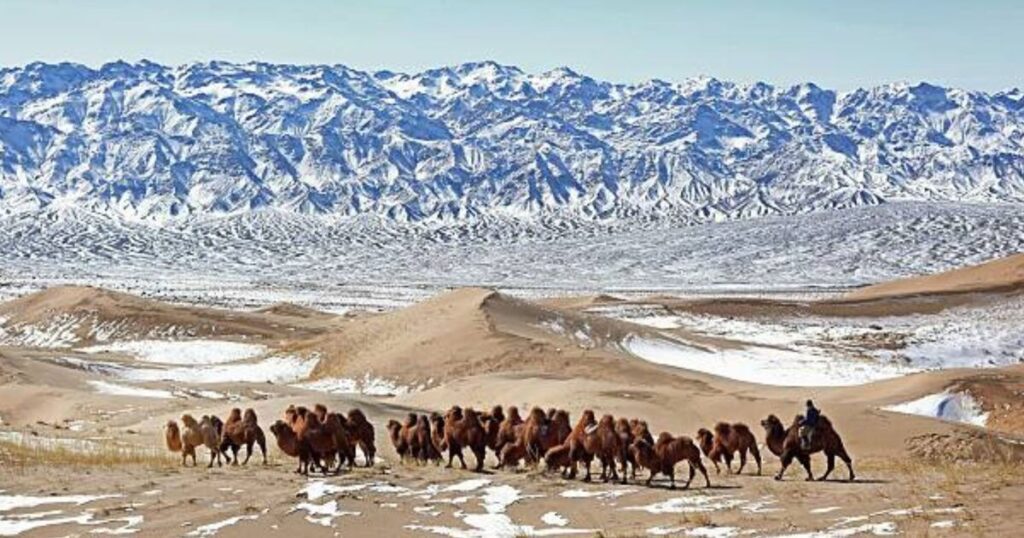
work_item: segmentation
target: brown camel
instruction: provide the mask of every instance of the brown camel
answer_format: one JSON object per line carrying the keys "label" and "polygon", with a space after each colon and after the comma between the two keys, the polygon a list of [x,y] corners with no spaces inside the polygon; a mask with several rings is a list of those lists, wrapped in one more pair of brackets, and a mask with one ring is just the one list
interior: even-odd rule
{"label": "brown camel", "polygon": [[311,451],[309,445],[300,441],[297,435],[290,425],[281,420],[278,420],[270,426],[270,430],[276,438],[277,444],[280,450],[288,456],[298,458],[299,465],[295,472],[301,474],[308,474],[308,467],[310,463],[311,455]]}
{"label": "brown camel", "polygon": [[552,448],[544,454],[545,472],[550,471],[560,471],[563,477],[567,477],[570,468],[573,464],[573,460],[572,456],[570,443],[565,443]]}
{"label": "brown camel", "polygon": [[800,426],[804,418],[798,414],[788,429],[784,427],[781,421],[774,415],[770,415],[761,423],[766,433],[766,444],[771,452],[781,458],[782,467],[775,477],[776,480],[781,480],[787,468],[795,458],[807,471],[807,481],[814,480],[810,463],[810,455],[823,450],[826,456],[827,466],[826,472],[817,480],[826,480],[835,467],[835,458],[839,457],[847,466],[849,473],[848,481],[856,480],[851,459],[847,452],[839,435],[825,416],[821,416],[809,446],[803,446],[800,436]]}
{"label": "brown camel", "polygon": [[650,471],[646,484],[650,486],[653,478],[659,473],[667,475],[670,480],[670,489],[675,489],[675,466],[678,462],[686,460],[689,464],[689,477],[683,489],[688,489],[695,475],[695,471],[699,470],[706,480],[706,487],[710,487],[710,481],[705,468],[702,463],[700,450],[689,437],[674,437],[667,432],[662,432],[653,446],[646,439],[640,438],[636,440],[630,450],[638,463]]}
{"label": "brown camel", "polygon": [[205,446],[211,451],[209,468],[215,460],[219,461],[220,450],[215,428],[207,416],[201,425],[191,414],[184,414],[181,418],[183,428],[181,432],[182,450],[182,465],[185,465],[187,456],[192,456],[193,466],[197,465],[195,449],[200,446]]}
{"label": "brown camel", "polygon": [[391,441],[400,462],[404,461],[405,458],[409,451],[409,448],[406,440],[402,434],[402,424],[396,420],[392,419],[387,422],[386,427]]}
{"label": "brown camel", "polygon": [[[599,460],[602,467],[601,478],[605,483],[610,479],[617,482],[619,478],[615,465],[616,458],[621,456],[620,438],[615,430],[615,419],[610,415],[604,415],[596,426],[585,428],[583,435],[570,441],[587,454]],[[586,473],[584,481],[591,482],[591,468],[590,461],[585,461]],[[570,477],[575,477],[574,473],[570,473]],[[570,450],[574,447],[571,443]],[[622,481],[625,483],[625,476]]]}
{"label": "brown camel", "polygon": [[500,455],[503,445],[516,442],[517,438],[515,426],[521,425],[523,421],[516,406],[509,406],[507,414],[499,426],[494,448]]}
{"label": "brown camel", "polygon": [[165,440],[167,448],[172,452],[178,453],[182,452],[183,446],[178,424],[173,420],[169,420],[166,425],[165,430]]}
{"label": "brown camel", "polygon": [[431,433],[431,438],[434,449],[440,459],[440,455],[447,451],[447,444],[445,440],[444,427],[444,417],[439,413],[433,411],[428,419],[432,426]]}
{"label": "brown camel", "polygon": [[757,474],[761,475],[761,459],[755,436],[744,423],[729,424],[724,422],[720,422],[715,425],[713,433],[702,427],[697,433],[697,440],[703,452],[714,463],[716,474],[720,474],[719,463],[724,459],[728,472],[732,473],[731,465],[734,453],[738,452],[740,464],[736,474],[741,474],[746,464],[748,450],[758,466]]}
{"label": "brown camel", "polygon": [[427,415],[420,415],[417,421],[417,425],[415,430],[416,444],[419,448],[419,452],[416,456],[421,463],[435,462],[439,462],[441,459],[440,451],[437,450],[434,444],[430,420]]}
{"label": "brown camel", "polygon": [[623,482],[625,483],[627,474],[630,466],[632,466],[632,476],[635,480],[637,464],[629,449],[634,441],[633,427],[630,420],[624,418],[620,418],[615,421],[614,429],[616,434],[619,438],[620,453],[618,457],[621,463],[621,472],[623,476]]}
{"label": "brown camel", "polygon": [[481,414],[481,421],[486,433],[486,444],[495,454],[496,458],[500,456],[501,446],[499,434],[501,425],[505,419],[505,415],[503,409],[500,405],[495,405],[490,412]]}
{"label": "brown camel", "polygon": [[475,472],[482,472],[486,450],[486,432],[480,422],[479,414],[470,407],[464,410],[457,406],[453,406],[446,415],[444,429],[445,439],[448,449],[448,462],[446,467],[451,467],[455,457],[459,458],[463,469],[467,468],[462,451],[464,447],[470,449],[476,458]]}
{"label": "brown camel", "polygon": [[358,408],[352,408],[347,415],[348,421],[348,426],[350,439],[360,448],[364,455],[366,467],[370,467],[374,464],[376,450],[375,445],[375,433],[373,425],[368,421],[363,411]]}
{"label": "brown camel", "polygon": [[246,446],[246,457],[242,464],[246,465],[253,453],[253,446],[258,445],[261,451],[264,465],[267,464],[266,454],[267,455],[265,434],[259,425],[255,411],[250,408],[246,410],[244,416],[239,417],[241,411],[237,408],[233,408],[228,419],[224,424],[220,445],[221,450],[231,449],[233,458],[232,465],[238,465],[238,452],[241,446]]}
{"label": "brown camel", "polygon": [[[338,447],[335,433],[321,423],[315,414],[311,413],[306,416],[304,427],[297,435],[300,443],[308,445],[310,450],[310,459],[325,475],[329,470],[323,461],[331,462],[331,458],[338,452]],[[340,470],[340,464],[336,470],[336,475]],[[308,467],[303,474],[308,474]]]}

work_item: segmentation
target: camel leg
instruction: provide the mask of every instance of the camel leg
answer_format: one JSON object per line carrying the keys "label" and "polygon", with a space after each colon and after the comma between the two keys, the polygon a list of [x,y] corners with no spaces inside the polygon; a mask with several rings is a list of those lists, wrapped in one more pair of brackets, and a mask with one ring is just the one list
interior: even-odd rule
{"label": "camel leg", "polygon": [[742,474],[742,473],[747,461],[747,452],[746,448],[741,448],[739,452],[739,468],[737,469],[736,474]]}
{"label": "camel leg", "polygon": [[826,453],[826,459],[827,467],[825,473],[817,480],[821,481],[825,481],[834,469],[835,465],[835,454],[831,453]]}
{"label": "camel leg", "polygon": [[611,478],[613,482],[619,482],[619,476],[615,464],[614,458],[610,457],[608,461],[608,465],[611,471]]}
{"label": "camel leg", "polygon": [[473,472],[479,473],[483,471],[485,461],[486,453],[486,448],[479,450],[474,450],[474,455],[476,459],[476,466]]}
{"label": "camel leg", "polygon": [[214,449],[210,449],[210,460],[208,464],[207,469],[212,468],[215,458],[216,453]]}
{"label": "camel leg", "polygon": [[654,478],[655,474],[656,474],[654,470],[651,470],[645,484],[647,487],[651,487],[653,478]]}
{"label": "camel leg", "polygon": [[669,489],[674,490],[676,489],[675,479],[674,477],[675,473],[674,470],[674,466],[668,470],[667,474],[669,477],[670,481],[670,485]]}
{"label": "camel leg", "polygon": [[251,457],[253,452],[254,440],[248,440],[246,443],[246,457],[242,464],[246,466]]}
{"label": "camel leg", "polygon": [[239,458],[238,454],[240,447],[232,443],[230,447],[233,455],[232,465],[236,466],[239,465]]}
{"label": "camel leg", "polygon": [[713,455],[708,458],[713,462],[716,472],[716,474],[720,474],[720,469],[719,462],[720,456],[716,453],[713,454]]}
{"label": "camel leg", "polygon": [[584,478],[584,482],[591,482],[592,479],[591,474],[591,461],[589,460],[585,462],[586,468],[586,474]]}
{"label": "camel leg", "polygon": [[848,481],[855,481],[855,475],[852,466],[852,460],[846,452],[844,447],[840,446],[836,454],[844,463],[847,467],[849,472],[849,476]]}
{"label": "camel leg", "polygon": [[690,462],[688,465],[688,477],[686,482],[683,487],[683,489],[689,489],[691,485],[693,479],[696,473],[694,465]]}
{"label": "camel leg", "polygon": [[727,469],[728,473],[731,474],[733,473],[731,466],[731,465],[733,458],[732,454],[730,452],[726,452],[723,454]]}
{"label": "camel leg", "polygon": [[811,468],[810,460],[810,456],[807,454],[801,454],[797,456],[798,460],[805,469],[807,473],[806,481],[813,481],[814,479]]}
{"label": "camel leg", "polygon": [[707,471],[705,467],[702,463],[698,456],[691,464],[691,472],[694,464],[704,477],[706,482],[706,487],[710,488],[711,486]]}
{"label": "camel leg", "polygon": [[775,476],[775,480],[780,481],[782,480],[785,472],[788,467],[791,463],[793,459],[793,455],[785,452],[781,458],[781,467],[779,471]]}
{"label": "camel leg", "polygon": [[757,465],[757,474],[759,477],[762,473],[762,463],[760,455],[759,450],[756,445],[750,447],[751,453]]}

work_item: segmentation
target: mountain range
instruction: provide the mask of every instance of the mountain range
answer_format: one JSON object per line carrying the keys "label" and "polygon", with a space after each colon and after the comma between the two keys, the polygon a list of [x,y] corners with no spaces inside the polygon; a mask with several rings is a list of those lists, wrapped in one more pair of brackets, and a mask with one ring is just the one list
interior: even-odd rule
{"label": "mountain range", "polygon": [[339,65],[288,65],[212,62],[169,67],[145,61],[110,63],[97,68],[68,63],[0,68],[0,216],[72,208],[132,222],[174,223],[261,210],[340,217],[363,215],[389,222],[448,223],[497,218],[528,222],[534,219],[633,220],[668,218],[699,222],[802,213],[899,201],[1024,203],[1024,92],[1013,90],[995,93],[903,83],[839,92],[804,83],[790,87],[732,83],[704,77],[674,83],[657,80],[634,84],[609,83],[563,68],[536,75],[492,62],[471,63],[414,73],[366,72]]}

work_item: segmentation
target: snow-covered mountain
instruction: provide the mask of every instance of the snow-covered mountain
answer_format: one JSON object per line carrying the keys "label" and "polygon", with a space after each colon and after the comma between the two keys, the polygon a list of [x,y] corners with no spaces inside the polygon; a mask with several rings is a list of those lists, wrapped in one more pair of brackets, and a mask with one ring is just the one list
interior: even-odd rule
{"label": "snow-covered mountain", "polygon": [[538,75],[486,61],[410,74],[362,72],[342,66],[205,63],[171,67],[145,62],[107,64],[97,70],[74,64],[37,64],[0,70],[0,215],[70,208],[99,213],[127,221],[185,221],[270,207],[279,211],[337,216],[371,215],[402,222],[566,218],[596,220],[608,218],[718,220],[878,204],[889,200],[1024,202],[1024,94],[1017,90],[993,94],[921,84],[894,84],[840,93],[809,84],[780,89],[766,84],[740,85],[704,77],[674,84],[656,80],[634,85],[603,82],[564,68]]}

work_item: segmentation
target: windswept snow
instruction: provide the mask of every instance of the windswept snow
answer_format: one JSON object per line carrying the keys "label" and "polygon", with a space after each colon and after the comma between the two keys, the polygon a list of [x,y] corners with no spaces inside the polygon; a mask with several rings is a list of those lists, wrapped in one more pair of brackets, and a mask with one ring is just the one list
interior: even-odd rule
{"label": "windswept snow", "polygon": [[914,371],[901,366],[870,361],[856,361],[797,352],[776,348],[750,346],[739,349],[717,349],[707,346],[700,347],[665,338],[651,338],[632,336],[623,341],[624,348],[637,357],[656,363],[715,375],[747,382],[782,386],[840,386],[861,384],[877,380],[898,377]]}
{"label": "windswept snow", "polygon": [[180,341],[141,340],[137,341],[127,341],[88,347],[81,350],[88,353],[113,352],[130,355],[144,362],[177,365],[206,365],[233,362],[252,358],[266,353],[266,348],[261,345],[215,340],[186,340]]}
{"label": "windswept snow", "polygon": [[170,399],[175,397],[170,391],[155,389],[150,389],[116,384],[103,381],[91,380],[87,382],[94,387],[96,391],[100,393],[121,396],[128,396],[148,398]]}
{"label": "windswept snow", "polygon": [[412,391],[410,387],[398,384],[391,380],[373,377],[367,374],[362,378],[325,378],[292,385],[304,389],[333,394],[361,394],[377,396],[391,396],[405,394]]}
{"label": "windswept snow", "polygon": [[951,422],[956,422],[985,427],[988,419],[988,413],[983,412],[978,402],[969,393],[945,391],[941,393],[928,395],[918,399],[900,404],[887,406],[882,409],[889,411],[935,418]]}
{"label": "windswept snow", "polygon": [[130,381],[148,382],[153,381],[171,381],[192,384],[205,384],[235,382],[244,382],[259,383],[265,382],[280,383],[292,383],[307,378],[315,367],[319,359],[293,356],[274,356],[255,362],[243,362],[227,364],[186,366],[173,366],[165,368],[147,367],[133,367],[117,363],[83,359],[76,357],[62,357],[52,360],[57,363]]}

